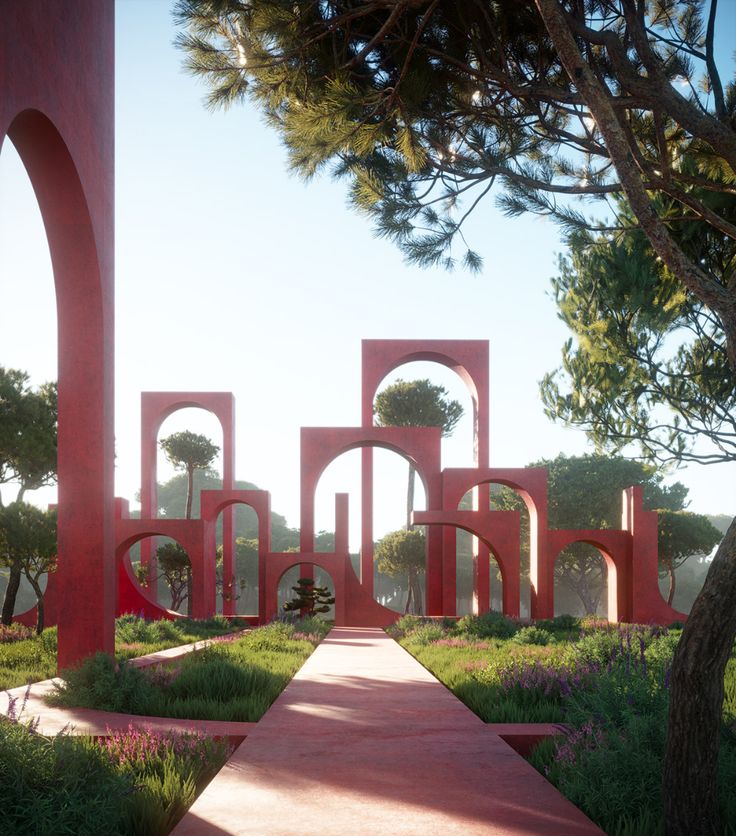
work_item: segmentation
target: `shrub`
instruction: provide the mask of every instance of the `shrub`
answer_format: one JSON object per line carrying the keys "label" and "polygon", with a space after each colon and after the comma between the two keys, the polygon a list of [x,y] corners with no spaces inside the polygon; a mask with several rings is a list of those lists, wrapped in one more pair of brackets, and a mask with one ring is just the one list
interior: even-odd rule
{"label": "shrub", "polygon": [[550,632],[537,626],[531,625],[520,629],[513,637],[512,641],[520,644],[535,645],[547,645],[553,637]]}
{"label": "shrub", "polygon": [[457,628],[459,632],[483,638],[492,638],[507,639],[515,635],[519,628],[516,622],[497,612],[490,611],[480,615],[471,615],[465,616],[458,621]]}
{"label": "shrub", "polygon": [[446,632],[439,624],[425,623],[412,631],[409,637],[412,642],[416,642],[420,644],[425,645],[439,640],[445,638]]}
{"label": "shrub", "polygon": [[401,636],[408,635],[420,627],[425,623],[424,619],[419,616],[413,615],[404,615],[391,627],[394,633]]}

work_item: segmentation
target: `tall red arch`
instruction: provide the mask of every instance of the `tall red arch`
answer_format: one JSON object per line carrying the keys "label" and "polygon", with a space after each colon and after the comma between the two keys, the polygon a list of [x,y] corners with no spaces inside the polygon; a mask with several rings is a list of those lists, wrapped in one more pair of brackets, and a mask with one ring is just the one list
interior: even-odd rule
{"label": "tall red arch", "polygon": [[[400,366],[411,362],[422,361],[438,363],[456,372],[467,388],[473,404],[473,425],[474,463],[476,467],[488,467],[490,454],[489,437],[490,420],[489,411],[489,345],[487,340],[362,340],[361,423],[364,428],[373,426],[373,403],[379,385],[386,376]],[[364,448],[362,455],[362,504],[361,581],[373,595],[373,456],[371,448]],[[448,556],[453,566],[455,561],[455,532],[448,528],[443,531],[434,528],[428,531],[429,552]],[[475,570],[488,575],[488,550],[483,545],[475,557]],[[487,509],[489,502],[488,488],[482,485],[475,494],[478,507]],[[454,602],[448,612],[455,613]],[[451,588],[454,595],[455,583],[453,578]]]}
{"label": "tall red arch", "polygon": [[58,625],[58,664],[61,669],[98,650],[114,651],[115,570],[113,548],[113,408],[114,390],[113,325],[114,309],[113,264],[114,0],[79,0],[53,4],[40,0],[4,0],[0,32],[0,144],[6,135],[17,149],[36,193],[48,238],[57,298],[59,415],[58,460],[59,494],[59,554],[58,587],[61,602]]}
{"label": "tall red arch", "polygon": [[[223,490],[234,490],[235,449],[235,400],[232,392],[141,392],[141,518],[154,519],[157,514],[157,437],[163,422],[176,411],[187,408],[200,408],[215,415],[221,425],[223,436]],[[234,574],[234,529],[232,508],[226,508],[223,519],[223,573],[226,584],[231,584]],[[141,560],[144,565],[152,565],[152,540],[141,543]],[[234,602],[226,597],[223,603],[224,615],[233,615],[235,611]]]}

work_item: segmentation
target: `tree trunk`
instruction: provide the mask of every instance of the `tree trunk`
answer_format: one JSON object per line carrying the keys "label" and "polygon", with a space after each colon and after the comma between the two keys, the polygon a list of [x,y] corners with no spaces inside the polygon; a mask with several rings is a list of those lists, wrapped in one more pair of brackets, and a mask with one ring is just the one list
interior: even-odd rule
{"label": "tree trunk", "polygon": [[668,561],[667,566],[669,581],[669,585],[667,603],[668,605],[672,606],[672,602],[674,598],[676,587],[676,576],[673,561]]}
{"label": "tree trunk", "polygon": [[725,670],[736,635],[736,521],[734,519],[717,551],[701,591],[695,601],[674,656],[671,674],[670,700],[663,780],[665,832],[668,836],[705,836],[720,833],[717,798],[717,760],[721,728]]}
{"label": "tree trunk", "polygon": [[420,616],[423,615],[423,604],[418,574],[415,573],[413,580],[413,584],[414,590],[413,595],[415,614]]}
{"label": "tree trunk", "polygon": [[409,468],[407,494],[406,530],[411,530],[414,528],[411,524],[411,515],[413,511],[416,471],[412,463],[410,463]]}
{"label": "tree trunk", "polygon": [[37,615],[36,634],[40,635],[44,628],[45,613],[44,610],[44,594],[37,579],[31,575],[27,570],[25,574],[35,593],[37,601]]}
{"label": "tree trunk", "polygon": [[405,615],[410,613],[412,603],[413,587],[411,579],[411,572],[407,576],[407,584],[408,588],[407,593],[407,597],[405,607]]}
{"label": "tree trunk", "polygon": [[187,616],[191,618],[192,612],[192,592],[193,582],[191,566],[187,572],[186,586],[187,592]]}
{"label": "tree trunk", "polygon": [[20,583],[22,570],[20,565],[16,560],[10,564],[10,571],[8,580],[8,584],[6,588],[0,620],[3,624],[7,625],[11,624]]}
{"label": "tree trunk", "polygon": [[194,468],[188,465],[187,470],[187,490],[185,514],[185,519],[191,519],[193,491],[193,478]]}

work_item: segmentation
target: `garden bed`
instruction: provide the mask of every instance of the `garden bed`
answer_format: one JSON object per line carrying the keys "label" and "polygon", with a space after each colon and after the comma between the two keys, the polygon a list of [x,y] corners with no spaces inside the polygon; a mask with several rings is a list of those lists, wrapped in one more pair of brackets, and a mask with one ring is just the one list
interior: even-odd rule
{"label": "garden bed", "polygon": [[87,708],[145,716],[243,722],[257,722],[308,657],[329,629],[328,625],[315,619],[302,626],[277,622],[208,646],[171,664],[157,665],[140,670],[129,664],[117,664],[105,654],[97,654],[78,668],[63,672],[63,680],[47,698],[53,705],[77,708]]}
{"label": "garden bed", "polygon": [[[564,723],[569,733],[540,743],[530,755],[530,762],[610,836],[656,836],[662,832],[661,779],[669,695],[669,669],[682,630],[636,625],[610,625],[598,622],[582,622],[564,617],[524,627],[495,613],[480,617],[467,617],[457,622],[425,621],[407,616],[387,631],[487,723]],[[726,670],[724,712],[719,763],[719,797],[725,834],[736,834],[736,654],[732,655]]]}
{"label": "garden bed", "polygon": [[[152,653],[169,648],[224,635],[240,628],[221,616],[205,621],[195,621],[187,619],[147,622],[137,616],[125,615],[116,619],[116,658],[120,661]],[[38,637],[34,631],[19,624],[14,624],[9,627],[0,627],[0,691],[47,679],[56,675],[57,665],[57,631],[55,627],[48,628]]]}

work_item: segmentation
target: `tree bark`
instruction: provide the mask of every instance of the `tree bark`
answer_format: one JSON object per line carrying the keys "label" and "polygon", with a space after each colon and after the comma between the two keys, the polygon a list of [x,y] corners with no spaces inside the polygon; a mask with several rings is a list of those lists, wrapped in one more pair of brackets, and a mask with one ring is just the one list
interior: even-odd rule
{"label": "tree bark", "polygon": [[8,580],[8,584],[6,588],[0,620],[2,624],[9,625],[11,624],[20,583],[22,570],[20,565],[17,561],[10,564],[10,571]]}
{"label": "tree bark", "polygon": [[736,634],[736,519],[731,524],[713,560],[703,588],[694,603],[674,656],[671,674],[670,700],[663,780],[665,830],[666,836],[709,836],[720,832],[717,797],[717,761],[721,728],[725,670]]}
{"label": "tree bark", "polygon": [[40,635],[44,628],[45,617],[44,602],[44,594],[37,579],[31,575],[27,570],[25,574],[35,593],[37,601],[37,615],[36,634]]}
{"label": "tree bark", "polygon": [[412,530],[411,517],[413,510],[415,487],[415,481],[416,471],[412,463],[409,463],[409,469],[407,491],[406,529],[407,530]]}
{"label": "tree bark", "polygon": [[[665,830],[666,836],[705,836],[719,832],[717,797],[717,760],[721,725],[725,668],[736,634],[736,524],[735,520],[717,552],[700,593],[694,604],[673,659],[668,726],[663,779]],[[634,162],[632,150],[606,92],[584,59],[570,29],[563,6],[556,0],[534,0],[568,75],[585,101],[598,126],[629,203],[642,229],[663,262],[692,293],[720,317],[725,334],[728,360],[732,374],[736,376],[736,287],[722,287],[689,259],[673,240],[653,207]]]}
{"label": "tree bark", "polygon": [[676,576],[673,562],[669,561],[667,564],[667,568],[669,581],[667,604],[671,606],[673,601],[676,589]]}
{"label": "tree bark", "polygon": [[188,465],[187,470],[187,490],[185,514],[185,519],[191,519],[193,491],[193,476],[194,468]]}

